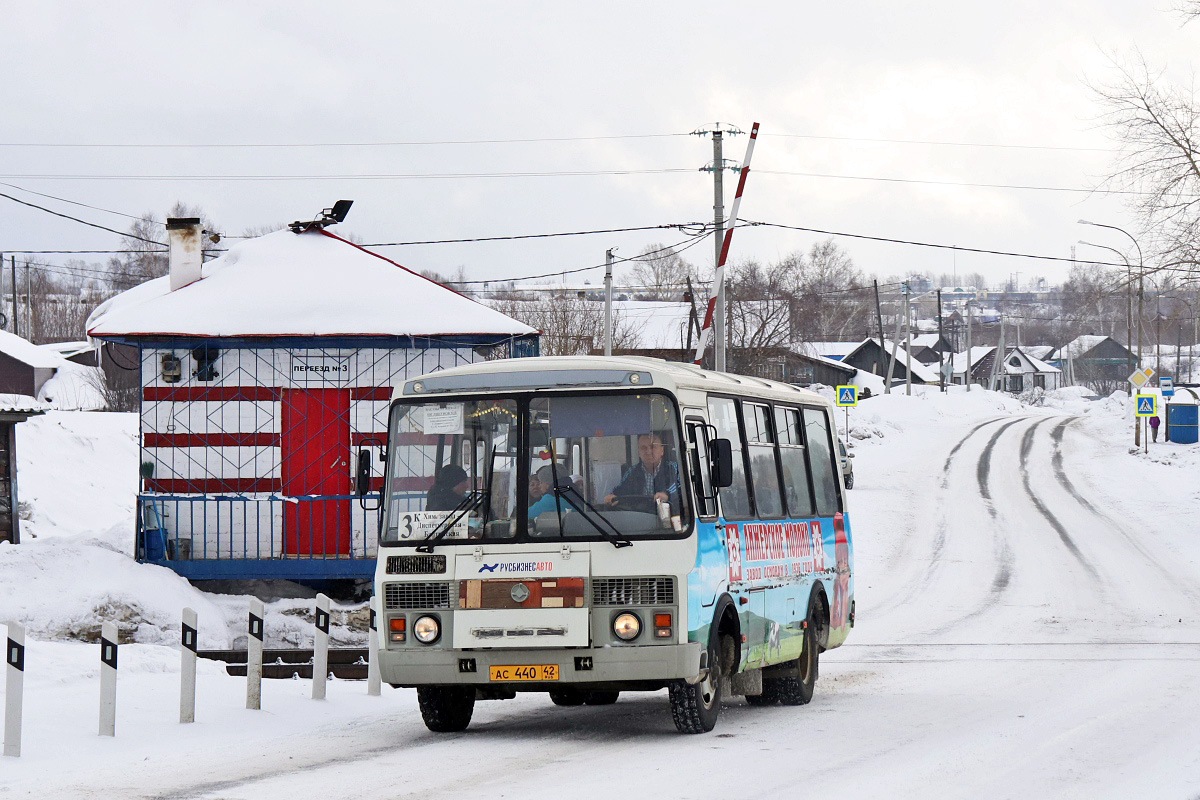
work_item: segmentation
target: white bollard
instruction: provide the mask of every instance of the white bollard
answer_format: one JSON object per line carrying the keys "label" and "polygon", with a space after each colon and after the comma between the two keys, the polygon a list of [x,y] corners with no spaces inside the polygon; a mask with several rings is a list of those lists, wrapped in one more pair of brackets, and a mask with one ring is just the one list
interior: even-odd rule
{"label": "white bollard", "polygon": [[100,646],[101,646],[101,689],[99,723],[99,736],[115,736],[117,670],[118,628],[113,622],[104,622],[102,626]]}
{"label": "white bollard", "polygon": [[381,679],[378,658],[379,637],[377,627],[377,620],[375,608],[375,600],[373,597],[370,602],[368,649],[368,695],[377,696],[381,695]]}
{"label": "white bollard", "polygon": [[190,608],[184,608],[182,617],[180,723],[192,723],[195,719],[196,683],[197,665],[197,612]]}
{"label": "white bollard", "polygon": [[23,694],[23,679],[25,655],[25,634],[23,626],[17,623],[9,623],[7,629],[6,664],[7,662],[5,717],[3,756],[20,757],[21,737]]}
{"label": "white bollard", "polygon": [[247,658],[247,695],[246,708],[256,710],[261,709],[261,694],[264,622],[265,610],[263,602],[256,598],[251,598],[248,623]]}
{"label": "white bollard", "polygon": [[326,684],[328,672],[328,657],[330,614],[330,599],[322,593],[317,595],[316,602],[314,643],[312,699],[324,699],[326,695]]}

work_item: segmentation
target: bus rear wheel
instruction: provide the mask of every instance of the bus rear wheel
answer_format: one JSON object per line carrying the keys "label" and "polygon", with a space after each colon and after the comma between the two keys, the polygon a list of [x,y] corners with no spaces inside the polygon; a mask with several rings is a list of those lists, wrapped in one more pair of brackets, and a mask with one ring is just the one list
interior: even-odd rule
{"label": "bus rear wheel", "polygon": [[683,681],[677,681],[669,685],[669,696],[674,723],[679,732],[691,734],[706,733],[714,728],[719,715],[722,696],[722,687],[725,677],[722,655],[727,649],[732,652],[733,639],[723,634],[717,638],[715,648],[710,644],[708,655],[708,671],[706,677],[696,684],[689,684]]}
{"label": "bus rear wheel", "polygon": [[763,681],[762,693],[758,695],[746,695],[745,699],[749,705],[756,706],[768,706],[776,704],[780,701],[779,683],[776,679],[764,678]]}
{"label": "bus rear wheel", "polygon": [[797,675],[777,679],[773,681],[780,703],[784,705],[803,705],[809,703],[813,696],[818,675],[819,646],[817,636],[817,621],[814,608],[810,613],[803,637],[803,651],[796,663]]}
{"label": "bus rear wheel", "polygon": [[417,688],[418,703],[424,723],[429,730],[435,732],[457,732],[467,729],[472,717],[476,693],[474,686],[422,686]]}
{"label": "bus rear wheel", "polygon": [[577,689],[569,688],[567,689],[553,690],[549,692],[550,699],[556,706],[575,706],[582,705],[588,697],[587,693],[581,691]]}

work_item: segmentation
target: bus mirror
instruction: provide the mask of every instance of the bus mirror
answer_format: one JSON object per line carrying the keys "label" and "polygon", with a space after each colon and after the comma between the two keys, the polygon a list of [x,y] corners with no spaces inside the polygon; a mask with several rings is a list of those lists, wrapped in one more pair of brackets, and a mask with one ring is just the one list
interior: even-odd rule
{"label": "bus mirror", "polygon": [[718,438],[710,441],[708,445],[710,460],[710,480],[714,488],[725,488],[731,486],[733,481],[733,459],[731,443],[728,439]]}
{"label": "bus mirror", "polygon": [[356,481],[356,494],[360,496],[366,495],[369,491],[371,472],[371,452],[367,449],[360,449],[357,460]]}

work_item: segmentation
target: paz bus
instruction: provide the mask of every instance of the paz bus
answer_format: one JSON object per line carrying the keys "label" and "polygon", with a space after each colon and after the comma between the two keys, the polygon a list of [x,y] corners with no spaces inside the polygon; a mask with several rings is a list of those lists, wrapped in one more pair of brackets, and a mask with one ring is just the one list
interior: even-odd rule
{"label": "paz bus", "polygon": [[[460,731],[469,725],[476,700],[511,699],[519,692],[545,692],[557,706],[613,703],[621,692],[667,690],[672,717],[680,733],[704,733],[714,728],[724,699],[741,694],[751,706],[807,704],[817,682],[819,653],[842,644],[855,621],[852,546],[831,405],[817,394],[786,384],[641,357],[545,357],[478,363],[410,379],[394,390],[390,412],[375,589],[381,678],[395,687],[415,687],[424,724],[432,731]],[[364,494],[370,479],[370,453],[359,451],[358,492]]]}

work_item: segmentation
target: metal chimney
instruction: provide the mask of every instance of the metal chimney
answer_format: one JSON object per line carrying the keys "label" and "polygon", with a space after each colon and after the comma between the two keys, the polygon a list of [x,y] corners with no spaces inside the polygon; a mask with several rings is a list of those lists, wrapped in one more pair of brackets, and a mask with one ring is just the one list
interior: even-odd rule
{"label": "metal chimney", "polygon": [[169,241],[169,278],[170,290],[174,291],[200,279],[202,266],[202,239],[201,222],[199,218],[168,218],[166,224]]}

